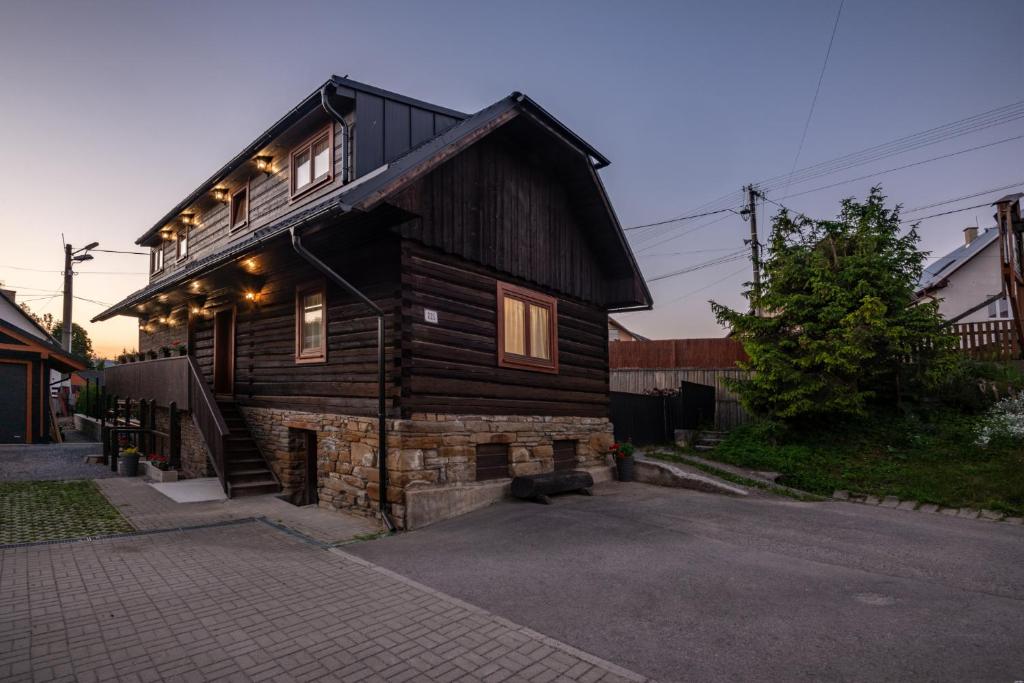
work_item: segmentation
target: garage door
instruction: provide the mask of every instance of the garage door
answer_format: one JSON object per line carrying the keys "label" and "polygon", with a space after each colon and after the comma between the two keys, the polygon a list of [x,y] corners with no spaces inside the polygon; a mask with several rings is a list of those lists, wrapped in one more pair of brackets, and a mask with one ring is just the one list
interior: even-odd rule
{"label": "garage door", "polygon": [[26,366],[22,364],[0,363],[0,443],[27,443],[26,432],[27,410],[26,400],[28,388]]}

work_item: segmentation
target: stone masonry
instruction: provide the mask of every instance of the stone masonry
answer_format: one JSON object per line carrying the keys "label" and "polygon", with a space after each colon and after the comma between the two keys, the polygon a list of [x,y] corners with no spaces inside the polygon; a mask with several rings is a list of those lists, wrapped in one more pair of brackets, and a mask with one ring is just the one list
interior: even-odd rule
{"label": "stone masonry", "polygon": [[[210,452],[202,435],[196,426],[189,413],[182,411],[178,411],[181,434],[181,456],[180,475],[184,478],[196,478],[213,476],[213,469],[210,464],[211,458]],[[169,424],[169,409],[157,406],[155,413],[156,430],[167,432]]]}
{"label": "stone masonry", "polygon": [[[533,416],[492,416],[419,413],[407,419],[389,420],[388,459],[389,484],[387,493],[395,523],[402,527],[405,513],[405,492],[408,488],[475,482],[476,445],[498,443],[507,445],[511,476],[553,471],[553,441],[576,440],[577,468],[604,466],[608,448],[613,441],[611,422],[604,418]],[[289,494],[302,488],[304,473],[304,441],[302,431],[316,432],[318,487],[320,506],[373,514],[380,496],[377,463],[377,423],[375,418],[251,407],[242,408],[253,435]]]}

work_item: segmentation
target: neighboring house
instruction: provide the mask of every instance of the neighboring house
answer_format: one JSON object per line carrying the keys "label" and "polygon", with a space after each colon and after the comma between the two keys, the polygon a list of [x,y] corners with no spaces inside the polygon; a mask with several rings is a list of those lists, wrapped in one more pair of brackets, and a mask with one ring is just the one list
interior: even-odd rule
{"label": "neighboring house", "polygon": [[989,321],[1010,318],[1012,314],[1007,300],[1002,294],[1003,288],[1000,269],[998,229],[992,226],[979,233],[976,227],[964,228],[965,244],[938,259],[926,268],[919,284],[917,295],[920,300],[934,299],[939,301],[939,312],[947,321],[960,323]]}
{"label": "neighboring house", "polygon": [[64,351],[60,344],[17,305],[15,291],[0,290],[0,443],[47,443],[50,439],[50,404],[48,387],[52,371],[67,373],[86,368],[86,361]]}
{"label": "neighboring house", "polygon": [[609,316],[608,321],[608,334],[609,342],[620,341],[648,341],[648,339],[629,330],[615,319]]}
{"label": "neighboring house", "polygon": [[152,251],[150,284],[99,315],[97,321],[123,314],[140,318],[139,350],[186,343],[190,356],[122,365],[105,370],[108,393],[186,407],[193,419],[182,420],[182,469],[200,473],[207,451],[229,495],[277,490],[277,481],[293,501],[366,511],[386,507],[397,525],[416,526],[482,505],[507,491],[509,476],[605,465],[612,432],[608,417],[608,311],[651,307],[652,301],[597,172],[610,162],[524,94],[513,93],[472,116],[334,76],[176,206],[136,241]]}

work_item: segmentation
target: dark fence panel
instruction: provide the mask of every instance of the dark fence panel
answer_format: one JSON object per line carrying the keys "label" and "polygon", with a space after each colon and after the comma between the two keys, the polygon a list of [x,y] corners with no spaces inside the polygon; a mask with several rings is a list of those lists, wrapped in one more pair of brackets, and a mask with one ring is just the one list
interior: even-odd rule
{"label": "dark fence panel", "polygon": [[628,441],[640,445],[672,442],[674,438],[676,429],[696,429],[713,425],[715,416],[715,387],[687,382],[683,382],[678,393],[673,395],[649,395],[610,391],[610,409],[616,441]]}

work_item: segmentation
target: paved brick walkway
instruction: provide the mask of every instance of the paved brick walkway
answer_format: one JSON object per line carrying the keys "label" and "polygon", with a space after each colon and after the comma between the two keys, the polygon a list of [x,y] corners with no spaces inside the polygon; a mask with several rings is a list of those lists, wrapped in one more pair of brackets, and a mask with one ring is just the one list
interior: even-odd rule
{"label": "paved brick walkway", "polygon": [[164,529],[254,518],[265,518],[293,529],[322,543],[334,544],[350,540],[359,535],[377,533],[380,528],[377,520],[337,511],[320,509],[313,506],[297,507],[272,495],[247,497],[221,501],[178,503],[160,493],[141,478],[126,478],[122,477],[95,482],[100,490],[138,530]]}
{"label": "paved brick walkway", "polygon": [[85,455],[98,455],[102,453],[102,446],[97,443],[70,443],[47,445],[0,445],[0,481],[57,480],[97,479],[117,476],[108,467],[96,464],[84,464]]}
{"label": "paved brick walkway", "polygon": [[194,680],[489,681],[604,681],[641,680],[637,675],[338,551],[325,551],[261,523],[246,522],[228,526],[110,539],[0,550],[0,680],[186,680]]}

